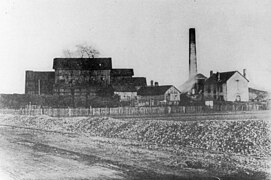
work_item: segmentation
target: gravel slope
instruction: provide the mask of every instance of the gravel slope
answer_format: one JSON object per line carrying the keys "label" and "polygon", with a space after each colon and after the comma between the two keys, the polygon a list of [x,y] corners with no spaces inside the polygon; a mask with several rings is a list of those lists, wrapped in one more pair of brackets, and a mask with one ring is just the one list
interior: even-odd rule
{"label": "gravel slope", "polygon": [[[233,121],[229,120],[225,116],[225,121],[204,120],[190,121],[172,121],[169,119],[168,121],[154,120],[156,119],[141,121],[137,119],[115,119],[107,117],[63,118],[55,118],[44,116],[31,117],[25,116],[0,115],[0,124],[6,124],[20,126],[37,128],[45,130],[49,130],[67,132],[73,132],[87,136],[95,136],[131,140],[139,142],[141,146],[147,149],[160,149],[177,154],[181,158],[171,161],[168,165],[174,168],[180,168],[185,167],[224,171],[229,174],[239,172],[250,174],[269,171],[270,167],[271,147],[271,138],[270,134],[271,124],[267,119],[260,119],[250,120],[242,119]],[[188,154],[195,157],[191,159],[185,158]]]}

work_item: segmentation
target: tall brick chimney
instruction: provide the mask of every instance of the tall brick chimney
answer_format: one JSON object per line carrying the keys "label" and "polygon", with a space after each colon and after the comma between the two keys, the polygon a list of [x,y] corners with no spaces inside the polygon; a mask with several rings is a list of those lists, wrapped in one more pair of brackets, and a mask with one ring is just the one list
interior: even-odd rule
{"label": "tall brick chimney", "polygon": [[190,78],[196,75],[197,73],[197,65],[196,48],[196,39],[195,28],[190,28],[189,31],[189,78]]}

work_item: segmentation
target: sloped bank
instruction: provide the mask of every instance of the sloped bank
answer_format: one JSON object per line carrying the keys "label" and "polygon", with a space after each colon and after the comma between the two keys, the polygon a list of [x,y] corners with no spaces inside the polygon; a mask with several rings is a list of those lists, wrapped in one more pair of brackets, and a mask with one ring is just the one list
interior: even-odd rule
{"label": "sloped bank", "polygon": [[[195,154],[194,159],[185,159],[186,167],[204,169],[223,169],[235,171],[234,168],[246,169],[255,172],[267,171],[268,168],[267,159],[271,157],[271,123],[267,120],[246,120],[246,119],[235,121],[226,120],[224,121],[175,121],[145,120],[147,121],[132,119],[115,119],[107,117],[78,118],[54,118],[46,116],[24,116],[0,115],[0,123],[5,124],[36,128],[46,130],[68,132],[73,132],[89,136],[98,136],[112,138],[118,138],[131,140],[135,140],[144,144],[148,147],[162,149],[165,147],[173,147],[170,149],[184,157],[191,154]],[[169,165],[178,168],[183,167],[183,162],[174,161]],[[204,150],[210,153],[205,154],[200,150]],[[191,150],[182,150],[186,148]]]}
{"label": "sloped bank", "polygon": [[131,139],[158,145],[179,145],[183,147],[196,148],[205,149],[215,151],[242,154],[247,155],[247,154],[264,156],[271,155],[271,123],[267,120],[256,120],[220,121],[210,121],[206,120],[202,121],[168,121],[150,120],[142,121],[130,119],[128,120],[120,120],[107,117],[75,118],[54,118],[46,116],[24,116],[0,115],[0,123],[14,125],[30,127],[48,130],[82,133],[94,136],[100,136],[112,138],[116,138]]}

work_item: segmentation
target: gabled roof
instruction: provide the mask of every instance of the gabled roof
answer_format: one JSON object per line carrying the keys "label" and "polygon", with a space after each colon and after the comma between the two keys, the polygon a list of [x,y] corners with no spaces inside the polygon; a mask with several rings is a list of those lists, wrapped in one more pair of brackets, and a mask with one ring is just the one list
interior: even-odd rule
{"label": "gabled roof", "polygon": [[146,80],[146,78],[144,77],[131,77],[133,78],[129,78],[131,79],[127,82],[133,85],[134,86],[146,86],[147,85]]}
{"label": "gabled roof", "polygon": [[227,72],[220,72],[216,73],[211,76],[206,80],[205,84],[213,84],[217,83],[222,84],[226,83],[236,72],[238,73],[244,78],[248,81],[240,72],[236,71],[231,71]]}
{"label": "gabled roof", "polygon": [[112,65],[111,58],[55,58],[53,64],[53,69],[75,70],[108,70],[112,69]]}
{"label": "gabled roof", "polygon": [[195,75],[195,79],[206,79],[208,78],[204,76],[204,75],[200,73]]}
{"label": "gabled roof", "polygon": [[175,86],[169,85],[165,85],[163,86],[152,86],[142,87],[138,90],[137,94],[141,96],[148,96],[161,95],[165,94],[165,92],[170,88]]}
{"label": "gabled roof", "polygon": [[136,86],[146,86],[147,82],[146,84],[146,78],[144,77],[130,77],[132,78],[128,77],[130,78],[124,78],[117,81],[113,82],[113,86],[120,85]]}
{"label": "gabled roof", "polygon": [[111,76],[133,76],[134,74],[133,69],[112,69],[110,73]]}
{"label": "gabled roof", "polygon": [[191,77],[180,86],[178,87],[182,93],[185,93],[191,91],[195,86],[195,84],[199,83],[199,81],[203,80],[201,81],[205,81],[207,79],[203,74],[199,73],[200,74],[197,74]]}

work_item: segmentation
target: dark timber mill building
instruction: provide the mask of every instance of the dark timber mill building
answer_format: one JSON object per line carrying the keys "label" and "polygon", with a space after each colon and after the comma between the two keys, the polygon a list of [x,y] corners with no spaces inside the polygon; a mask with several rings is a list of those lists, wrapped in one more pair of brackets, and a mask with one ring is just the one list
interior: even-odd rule
{"label": "dark timber mill building", "polygon": [[55,78],[55,72],[51,71],[46,72],[32,71],[26,71],[25,78],[25,94],[31,94],[42,95],[53,94],[53,89]]}
{"label": "dark timber mill building", "polygon": [[25,94],[47,95],[68,96],[72,96],[74,100],[82,101],[86,101],[97,96],[97,92],[102,91],[105,89],[110,89],[113,91],[118,90],[123,87],[127,88],[138,89],[142,87],[146,86],[146,77],[133,77],[134,73],[133,69],[112,69],[112,62],[111,58],[55,58],[53,63],[53,67],[54,71],[50,72],[46,72],[26,71],[25,88]]}

